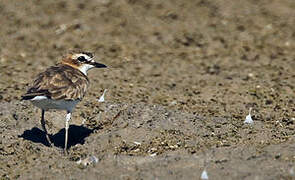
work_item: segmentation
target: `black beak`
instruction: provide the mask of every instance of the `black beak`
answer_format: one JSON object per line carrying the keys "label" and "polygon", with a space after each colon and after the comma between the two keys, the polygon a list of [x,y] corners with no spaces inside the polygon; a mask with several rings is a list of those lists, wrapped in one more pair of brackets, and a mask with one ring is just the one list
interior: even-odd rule
{"label": "black beak", "polygon": [[91,63],[91,65],[95,66],[97,68],[107,68],[107,66],[103,64],[95,62]]}

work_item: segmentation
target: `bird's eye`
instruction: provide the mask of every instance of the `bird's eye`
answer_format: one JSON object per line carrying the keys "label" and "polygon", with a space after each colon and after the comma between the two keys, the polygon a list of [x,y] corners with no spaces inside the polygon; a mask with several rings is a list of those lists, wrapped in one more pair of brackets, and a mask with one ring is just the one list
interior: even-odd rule
{"label": "bird's eye", "polygon": [[79,60],[80,62],[84,62],[87,61],[84,56],[80,56],[76,59]]}

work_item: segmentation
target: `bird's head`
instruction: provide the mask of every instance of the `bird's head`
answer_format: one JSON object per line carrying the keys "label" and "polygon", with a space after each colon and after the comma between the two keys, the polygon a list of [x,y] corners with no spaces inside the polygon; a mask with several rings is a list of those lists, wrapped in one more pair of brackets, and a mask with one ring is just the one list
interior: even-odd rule
{"label": "bird's head", "polygon": [[68,55],[64,57],[61,63],[67,65],[71,66],[79,70],[86,75],[87,75],[87,71],[93,68],[106,68],[107,66],[103,64],[97,62],[93,59],[94,55],[92,53],[88,52],[84,52],[80,51],[82,52],[72,52],[68,54]]}

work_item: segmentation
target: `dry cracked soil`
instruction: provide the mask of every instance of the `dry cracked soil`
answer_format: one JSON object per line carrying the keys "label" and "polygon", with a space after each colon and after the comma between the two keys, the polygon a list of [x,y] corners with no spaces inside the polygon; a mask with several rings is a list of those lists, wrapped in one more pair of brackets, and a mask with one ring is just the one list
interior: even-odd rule
{"label": "dry cracked soil", "polygon": [[[295,90],[295,0],[147,0],[89,0],[83,1],[67,0],[50,1],[30,0],[25,1],[11,0],[1,0],[0,6],[0,179],[178,179],[199,179],[203,171],[207,172],[209,179],[295,179]],[[90,70],[89,75],[91,85],[86,96],[74,111],[69,132],[69,151],[67,156],[63,154],[65,112],[55,111],[45,113],[48,131],[55,146],[49,147],[40,124],[40,111],[28,102],[20,100],[20,96],[24,93],[34,77],[40,72],[57,63],[64,54],[70,49],[81,49],[94,52],[97,60],[108,65],[108,69]],[[254,124],[245,124],[244,120],[250,109]],[[96,101],[105,89],[108,89],[104,102]]]}

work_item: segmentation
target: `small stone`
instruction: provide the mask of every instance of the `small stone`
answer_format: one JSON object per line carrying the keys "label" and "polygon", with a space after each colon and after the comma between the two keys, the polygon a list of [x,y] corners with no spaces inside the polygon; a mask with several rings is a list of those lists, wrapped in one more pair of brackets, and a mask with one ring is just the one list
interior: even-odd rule
{"label": "small stone", "polygon": [[154,153],[149,156],[152,157],[153,157],[157,155],[157,153]]}
{"label": "small stone", "polygon": [[249,73],[248,76],[249,78],[253,78],[254,76],[254,74],[253,73]]}
{"label": "small stone", "polygon": [[177,101],[175,100],[171,102],[171,103],[169,104],[173,106],[177,104]]}
{"label": "small stone", "polygon": [[82,160],[81,159],[76,162],[79,166],[80,165],[87,166],[91,164],[95,164],[98,163],[99,160],[98,159],[96,156],[92,155],[93,156],[89,156],[89,157]]}

